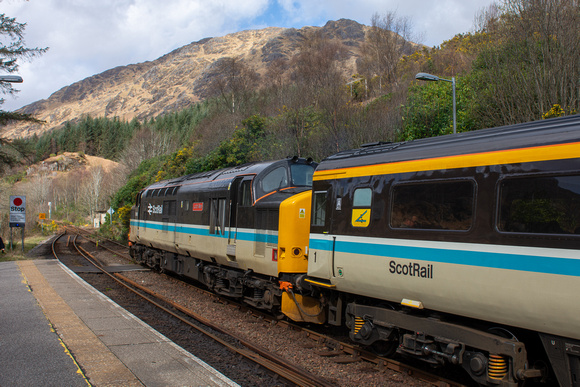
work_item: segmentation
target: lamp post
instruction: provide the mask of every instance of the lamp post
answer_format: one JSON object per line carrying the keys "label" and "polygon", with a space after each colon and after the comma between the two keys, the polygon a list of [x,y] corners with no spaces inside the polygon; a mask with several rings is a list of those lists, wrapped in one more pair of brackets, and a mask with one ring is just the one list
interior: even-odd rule
{"label": "lamp post", "polygon": [[441,78],[437,76],[426,73],[417,73],[415,78],[418,80],[429,81],[444,81],[452,83],[453,101],[453,133],[456,134],[456,87],[455,76],[451,80],[447,79]]}

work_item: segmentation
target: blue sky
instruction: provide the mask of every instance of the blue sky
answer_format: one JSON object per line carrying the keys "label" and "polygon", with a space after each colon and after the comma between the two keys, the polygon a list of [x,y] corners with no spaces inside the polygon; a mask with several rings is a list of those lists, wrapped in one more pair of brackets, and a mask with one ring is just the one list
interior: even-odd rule
{"label": "blue sky", "polygon": [[6,101],[1,108],[5,110],[14,110],[38,100],[47,98],[61,88],[111,68],[155,59],[175,49],[207,37],[216,37],[243,30],[270,27],[284,27],[323,26],[328,20],[351,19],[368,26],[374,13],[385,14],[389,11],[396,11],[398,16],[409,17],[413,24],[413,31],[423,38],[418,42],[430,46],[438,45],[456,34],[471,31],[476,12],[492,3],[488,0],[356,0],[204,0],[0,0],[0,12],[27,24],[24,41],[28,47],[49,47],[49,51],[41,57],[20,64],[20,74],[25,82],[16,86],[19,91],[15,100],[5,95]]}

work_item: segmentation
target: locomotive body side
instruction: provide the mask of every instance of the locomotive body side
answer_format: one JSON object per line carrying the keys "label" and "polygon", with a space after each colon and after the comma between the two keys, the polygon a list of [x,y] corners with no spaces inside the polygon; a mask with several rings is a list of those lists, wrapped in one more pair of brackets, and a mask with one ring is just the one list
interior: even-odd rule
{"label": "locomotive body side", "polygon": [[[540,333],[540,338],[546,342],[548,337],[567,338],[569,345],[578,345],[580,321],[580,233],[580,118],[571,118],[481,131],[403,144],[385,144],[335,155],[322,162],[314,175],[308,282],[324,291],[338,293],[345,307],[344,318],[354,340],[363,343],[396,342],[399,353],[415,356],[429,362],[458,362],[480,383],[514,385],[519,380],[536,375],[528,369],[525,346],[512,337],[505,337],[494,345],[488,333],[513,329]],[[442,322],[422,320],[425,313],[434,313]],[[466,347],[478,348],[486,352],[466,351]],[[572,357],[571,364],[580,364],[578,357]],[[483,332],[470,331],[474,327],[483,328]]]}
{"label": "locomotive body side", "polygon": [[[297,158],[270,162],[254,163],[232,168],[193,175],[157,183],[148,187],[141,192],[133,209],[131,223],[132,254],[139,261],[153,268],[170,271],[200,281],[218,293],[242,299],[254,306],[267,309],[279,308],[282,291],[279,284],[278,237],[280,203],[310,189],[315,164]],[[302,239],[308,240],[308,229],[302,229]],[[304,275],[306,268],[304,264],[300,269]]]}

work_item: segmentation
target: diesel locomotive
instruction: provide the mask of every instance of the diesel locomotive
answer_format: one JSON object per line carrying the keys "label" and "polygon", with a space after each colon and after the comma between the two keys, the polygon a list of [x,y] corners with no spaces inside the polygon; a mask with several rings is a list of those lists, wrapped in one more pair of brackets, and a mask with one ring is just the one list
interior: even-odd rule
{"label": "diesel locomotive", "polygon": [[309,160],[295,157],[277,161],[251,163],[235,167],[190,175],[153,184],[140,192],[132,210],[130,236],[131,254],[139,262],[161,271],[167,271],[202,282],[214,292],[239,299],[255,307],[278,313],[282,311],[291,318],[299,319],[299,306],[310,316],[302,321],[323,322],[324,317],[318,300],[293,292],[292,288],[302,276],[306,276],[312,178],[316,164]]}
{"label": "diesel locomotive", "polygon": [[348,327],[351,340],[387,355],[399,354],[437,366],[453,364],[464,369],[475,382],[489,386],[517,386],[528,380],[566,386],[580,386],[580,152],[580,115],[399,143],[375,143],[327,157],[319,165],[300,158],[252,164],[157,183],[141,191],[132,213],[131,230],[132,255],[143,263],[199,280],[217,292],[242,299],[257,307],[281,313],[294,320]]}

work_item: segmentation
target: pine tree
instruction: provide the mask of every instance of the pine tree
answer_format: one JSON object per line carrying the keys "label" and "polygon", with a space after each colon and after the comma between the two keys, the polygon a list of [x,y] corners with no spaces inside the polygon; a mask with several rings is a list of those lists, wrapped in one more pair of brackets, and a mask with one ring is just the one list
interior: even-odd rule
{"label": "pine tree", "polygon": [[[18,23],[15,18],[10,18],[4,14],[0,14],[0,72],[11,74],[18,72],[18,60],[27,60],[42,54],[47,51],[47,48],[27,48],[24,43],[23,36],[26,25],[25,23]],[[0,128],[11,122],[18,121],[27,121],[40,122],[31,115],[5,111],[0,108]],[[5,164],[11,164],[15,159],[14,151],[17,149],[7,150],[5,146],[0,149],[0,169]],[[11,82],[0,79],[0,93],[6,95],[14,95],[18,91],[13,86]],[[0,145],[5,145],[9,143],[4,139],[0,138]],[[4,102],[5,98],[0,98],[0,107]]]}

